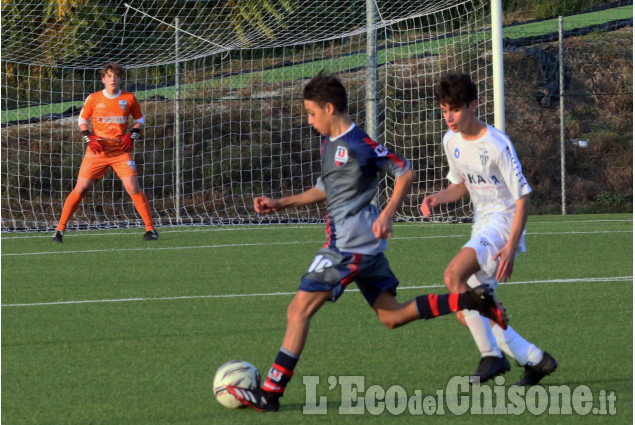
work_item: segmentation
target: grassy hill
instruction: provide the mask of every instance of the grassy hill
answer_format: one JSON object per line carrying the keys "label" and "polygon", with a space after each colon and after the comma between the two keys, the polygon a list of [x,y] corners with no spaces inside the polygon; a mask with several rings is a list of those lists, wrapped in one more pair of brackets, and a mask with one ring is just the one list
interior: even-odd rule
{"label": "grassy hill", "polygon": [[[565,97],[566,181],[569,212],[632,211],[633,151],[633,29],[629,27],[618,31],[607,33],[595,33],[566,40],[566,69],[569,85]],[[560,210],[560,122],[559,99],[554,99],[548,107],[539,103],[529,90],[534,87],[537,92],[541,81],[541,73],[535,60],[521,54],[507,54],[505,58],[506,86],[506,130],[514,142],[526,174],[534,189],[533,213],[556,212]],[[570,139],[588,140],[588,148],[582,149],[569,143]],[[543,46],[547,52],[557,55],[557,42]],[[528,70],[534,70],[519,76],[517,69]]]}

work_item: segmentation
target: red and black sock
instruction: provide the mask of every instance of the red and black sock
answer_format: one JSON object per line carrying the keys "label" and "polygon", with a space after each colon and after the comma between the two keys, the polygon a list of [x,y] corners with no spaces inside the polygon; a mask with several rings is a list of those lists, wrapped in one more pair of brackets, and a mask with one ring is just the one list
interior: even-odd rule
{"label": "red and black sock", "polygon": [[419,317],[423,319],[430,319],[435,317],[452,313],[462,309],[460,305],[460,294],[456,293],[451,294],[427,294],[416,297],[415,301]]}
{"label": "red and black sock", "polygon": [[282,397],[288,383],[293,375],[293,371],[299,359],[300,358],[284,348],[281,348],[269,372],[266,380],[262,387],[265,392],[273,393],[279,397]]}

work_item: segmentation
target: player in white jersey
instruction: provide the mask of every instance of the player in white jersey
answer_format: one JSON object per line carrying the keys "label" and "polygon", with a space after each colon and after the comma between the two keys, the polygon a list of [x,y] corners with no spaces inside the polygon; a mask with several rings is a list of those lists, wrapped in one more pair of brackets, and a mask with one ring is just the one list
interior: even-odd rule
{"label": "player in white jersey", "polygon": [[[451,293],[461,293],[471,287],[487,284],[496,289],[498,283],[510,279],[517,254],[525,251],[524,236],[529,207],[529,195],[531,189],[525,177],[513,146],[507,135],[493,127],[479,121],[477,114],[478,103],[476,86],[466,74],[450,74],[443,77],[434,93],[449,129],[442,140],[449,167],[448,178],[450,184],[446,189],[425,197],[420,208],[424,217],[428,217],[435,206],[456,201],[467,195],[471,198],[474,214],[474,222],[471,238],[458,252],[447,267],[444,274],[445,284]],[[501,349],[525,367],[524,375],[515,385],[534,385],[557,368],[557,362],[553,357],[527,341],[510,327],[505,330],[472,310],[463,310],[456,313],[459,320],[469,328],[482,355],[477,371],[470,378],[470,383],[483,382],[510,370],[510,366]]]}

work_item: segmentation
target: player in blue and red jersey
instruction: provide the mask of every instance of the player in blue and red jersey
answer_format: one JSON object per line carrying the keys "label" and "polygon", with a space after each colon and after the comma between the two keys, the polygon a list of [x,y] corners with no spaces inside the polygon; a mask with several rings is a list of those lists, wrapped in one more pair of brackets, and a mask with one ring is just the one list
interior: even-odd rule
{"label": "player in blue and red jersey", "polygon": [[[367,134],[354,124],[347,113],[347,97],[345,88],[336,77],[321,72],[308,83],[303,92],[304,105],[308,115],[308,122],[321,134],[325,136],[321,147],[322,173],[315,186],[302,193],[278,199],[261,196],[254,199],[254,207],[257,213],[267,213],[286,208],[326,201],[327,211],[327,242],[317,253],[302,279],[298,290],[287,310],[287,327],[281,348],[262,388],[254,391],[228,386],[229,391],[244,404],[261,411],[277,411],[282,396],[303,350],[312,316],[328,301],[336,301],[348,284],[355,281],[366,300],[376,313],[380,321],[391,330],[418,319],[429,319],[467,308],[474,308],[506,328],[507,322],[504,310],[495,300],[489,287],[483,286],[460,294],[422,295],[404,303],[397,302],[396,291],[398,283],[383,252],[392,233],[392,222],[395,214],[411,187],[414,178],[409,161],[369,138]],[[390,200],[381,211],[372,201],[377,195],[382,171],[395,177],[394,191]]]}

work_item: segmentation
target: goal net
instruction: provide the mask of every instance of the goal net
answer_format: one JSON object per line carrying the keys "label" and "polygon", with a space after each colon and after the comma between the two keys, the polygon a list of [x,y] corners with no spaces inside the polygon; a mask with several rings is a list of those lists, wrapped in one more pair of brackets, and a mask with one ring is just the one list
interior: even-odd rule
{"label": "goal net", "polygon": [[[147,121],[134,150],[141,185],[151,204],[154,219],[161,225],[256,223],[321,221],[324,215],[323,203],[261,216],[253,211],[253,197],[263,195],[278,197],[305,191],[314,185],[320,171],[320,136],[308,125],[302,103],[302,87],[322,69],[337,75],[349,91],[349,111],[354,121],[379,142],[410,159],[417,177],[412,191],[398,215],[399,220],[420,220],[419,206],[424,196],[445,187],[447,170],[441,143],[445,127],[433,96],[434,86],[445,72],[469,72],[479,87],[480,119],[493,124],[490,6],[486,1],[284,0],[222,0],[213,2],[194,0],[113,1],[33,2],[2,1],[3,52],[2,57],[2,231],[49,230],[56,226],[65,198],[73,188],[85,149],[76,121],[85,97],[103,88],[98,72],[107,61],[116,61],[127,69],[123,88],[136,93]],[[68,225],[69,229],[143,226],[117,175],[110,171],[88,192]],[[471,217],[470,204],[462,201],[437,210],[432,220],[462,220]],[[377,201],[382,204],[389,198],[392,182],[386,180]]]}

